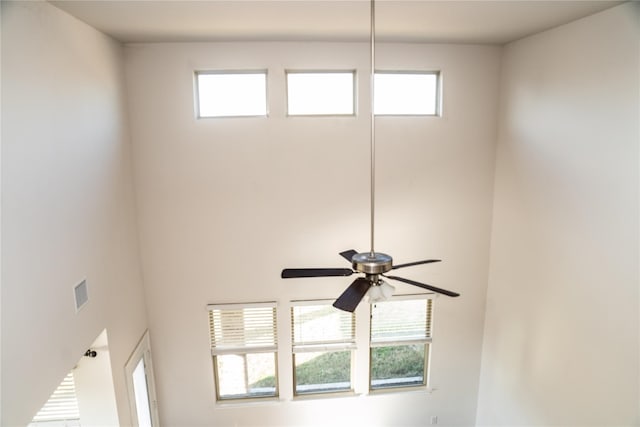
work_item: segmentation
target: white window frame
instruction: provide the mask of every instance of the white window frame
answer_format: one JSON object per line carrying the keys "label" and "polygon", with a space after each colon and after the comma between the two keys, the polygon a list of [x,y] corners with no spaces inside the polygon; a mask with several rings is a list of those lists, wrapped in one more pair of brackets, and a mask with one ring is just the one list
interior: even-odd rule
{"label": "white window frame", "polygon": [[[293,392],[296,397],[303,396],[307,396],[333,394],[352,394],[354,391],[354,362],[356,346],[356,320],[355,313],[347,313],[334,308],[336,314],[345,318],[350,315],[350,336],[343,339],[321,339],[302,341],[296,341],[296,327],[295,308],[303,306],[322,306],[331,307],[334,300],[306,300],[302,301],[292,301],[290,311],[290,319],[292,350]],[[322,390],[318,389],[302,392],[297,392],[296,364],[295,359],[297,354],[309,352],[345,352],[350,351],[350,365],[349,370],[350,374],[349,385],[349,389],[334,389]]]}
{"label": "white window frame", "polygon": [[[381,113],[375,112],[375,115],[383,117],[388,116],[401,116],[432,117],[440,117],[442,109],[442,83],[441,85],[442,77],[440,71],[400,70],[376,70],[374,74],[374,81],[376,76],[383,75],[424,75],[435,76],[435,88],[434,111],[432,114],[428,113],[412,112],[389,112]],[[379,98],[376,97],[376,87],[379,86],[374,83],[374,104],[374,112],[381,107],[376,108]]]}
{"label": "white window frame", "polygon": [[[195,71],[194,78],[194,94],[196,117],[200,119],[248,118],[255,117],[261,118],[268,117],[268,103],[269,98],[268,87],[268,69],[258,69],[256,70],[201,70]],[[205,76],[208,75],[264,75],[264,112],[256,113],[257,114],[227,112],[226,114],[222,114],[202,115],[201,108],[202,107],[201,98],[200,76]]]}
{"label": "white window frame", "polygon": [[[243,303],[221,304],[211,304],[207,306],[209,320],[211,344],[211,353],[213,365],[215,385],[215,393],[216,401],[221,402],[273,399],[277,399],[279,395],[279,381],[277,368],[278,364],[278,345],[277,322],[277,302],[263,302],[261,303]],[[275,387],[273,394],[263,395],[254,395],[250,394],[226,397],[221,395],[220,386],[220,372],[218,372],[217,356],[234,355],[243,356],[245,359],[245,369],[247,366],[246,356],[252,354],[258,354],[261,353],[273,353],[274,359],[274,365]],[[234,311],[249,309],[262,309],[267,308],[272,309],[271,314],[272,335],[267,342],[260,345],[240,345],[236,343],[229,345],[225,341],[223,336],[221,341],[215,332],[214,317],[214,311],[223,311],[227,310]],[[243,328],[242,333],[248,330]],[[247,377],[244,381],[248,381]]]}
{"label": "white window frame", "polygon": [[[427,388],[429,384],[430,357],[432,350],[433,320],[433,308],[435,296],[432,294],[418,294],[414,295],[404,295],[394,296],[387,301],[371,304],[370,308],[371,312],[369,328],[369,371],[368,388],[371,393],[386,391],[394,391],[418,388]],[[398,346],[404,346],[407,345],[424,345],[424,357],[423,376],[421,384],[402,384],[379,387],[374,387],[372,375],[373,371],[373,358],[372,353],[374,348]],[[409,300],[424,300],[427,305],[426,312],[426,317],[425,338],[404,338],[400,337],[395,339],[381,339],[377,340],[373,338],[374,316],[375,305],[387,302],[404,301]]]}
{"label": "white window frame", "polygon": [[[354,117],[356,114],[357,97],[356,96],[356,87],[357,83],[356,76],[356,70],[352,69],[347,70],[285,70],[286,98],[287,117]],[[312,75],[350,74],[352,76],[351,99],[351,112],[333,112],[311,113],[292,113],[290,110],[291,86],[290,88],[289,77],[291,75],[305,75],[303,74]]]}

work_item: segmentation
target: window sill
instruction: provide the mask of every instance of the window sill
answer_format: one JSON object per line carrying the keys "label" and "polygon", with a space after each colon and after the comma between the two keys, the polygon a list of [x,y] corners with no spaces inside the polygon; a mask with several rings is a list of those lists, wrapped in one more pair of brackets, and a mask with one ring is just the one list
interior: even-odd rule
{"label": "window sill", "polygon": [[252,398],[242,399],[228,400],[216,401],[214,404],[216,408],[237,408],[243,406],[269,406],[281,403],[283,400],[279,397],[270,397],[268,398]]}
{"label": "window sill", "polygon": [[291,401],[302,401],[323,399],[344,398],[359,396],[361,395],[354,392],[356,391],[351,390],[349,391],[332,392],[320,393],[314,393],[294,395]]}
{"label": "window sill", "polygon": [[430,394],[437,390],[433,387],[417,386],[411,387],[391,387],[382,389],[378,389],[370,390],[367,395],[372,396],[377,396],[390,394],[405,393],[426,394]]}

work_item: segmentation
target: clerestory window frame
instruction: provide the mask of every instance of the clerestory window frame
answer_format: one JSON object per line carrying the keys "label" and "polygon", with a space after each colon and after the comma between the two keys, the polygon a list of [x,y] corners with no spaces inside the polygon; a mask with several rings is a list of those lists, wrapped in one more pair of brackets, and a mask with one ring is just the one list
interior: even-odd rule
{"label": "clerestory window frame", "polygon": [[[442,78],[440,70],[376,70],[374,74],[374,116],[437,117],[442,116]],[[424,86],[418,85],[420,76],[425,78]],[[404,98],[399,98],[399,94],[404,94]]]}
{"label": "clerestory window frame", "polygon": [[[356,87],[357,70],[353,69],[308,70],[286,69],[285,73],[286,91],[286,117],[356,117],[357,94]],[[340,85],[346,82],[339,83],[333,78],[350,76],[350,87],[345,89]],[[349,104],[348,108],[339,106],[335,101],[339,99]],[[328,106],[322,106],[322,102],[333,103]],[[341,88],[349,91],[345,93],[340,92]],[[301,79],[298,83],[293,79]],[[324,100],[314,104],[316,100]],[[313,82],[308,80],[316,78]],[[305,77],[308,81],[304,83]],[[304,100],[304,105],[300,104]]]}
{"label": "clerestory window frame", "polygon": [[[194,74],[195,108],[198,119],[268,117],[268,69],[252,69],[250,70],[196,70]],[[251,101],[251,109],[242,103],[247,99]]]}

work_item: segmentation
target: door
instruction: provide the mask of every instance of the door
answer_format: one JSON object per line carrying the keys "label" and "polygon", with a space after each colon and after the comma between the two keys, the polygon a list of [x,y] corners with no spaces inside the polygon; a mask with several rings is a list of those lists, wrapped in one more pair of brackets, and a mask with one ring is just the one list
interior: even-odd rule
{"label": "door", "polygon": [[145,427],[159,427],[157,404],[153,375],[149,335],[148,331],[146,331],[125,366],[132,421],[134,426]]}

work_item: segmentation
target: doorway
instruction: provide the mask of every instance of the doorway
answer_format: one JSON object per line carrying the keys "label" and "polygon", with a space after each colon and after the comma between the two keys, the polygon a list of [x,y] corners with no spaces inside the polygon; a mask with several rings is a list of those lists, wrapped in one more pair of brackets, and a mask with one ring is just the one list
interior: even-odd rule
{"label": "doorway", "polygon": [[155,384],[154,382],[149,333],[147,329],[125,366],[132,422],[134,426],[143,427],[159,427],[157,402],[155,392]]}

